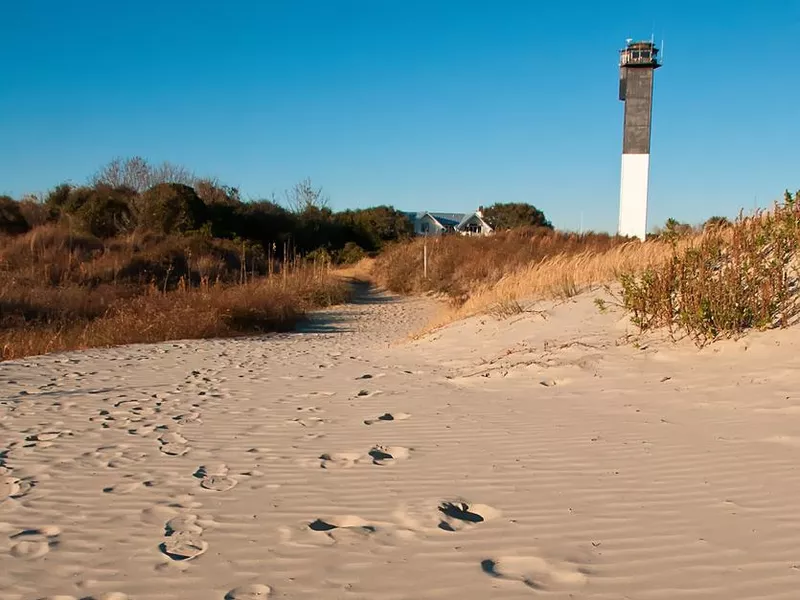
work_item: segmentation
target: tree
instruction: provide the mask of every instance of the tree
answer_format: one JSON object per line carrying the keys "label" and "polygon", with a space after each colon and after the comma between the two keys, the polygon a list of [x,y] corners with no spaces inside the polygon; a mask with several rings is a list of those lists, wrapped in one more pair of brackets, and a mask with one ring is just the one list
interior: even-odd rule
{"label": "tree", "polygon": [[198,196],[203,200],[206,205],[217,204],[236,206],[241,202],[240,193],[238,188],[221,184],[215,179],[210,179],[206,178],[197,180],[193,185]]}
{"label": "tree", "polygon": [[259,242],[265,247],[276,244],[276,249],[296,230],[296,217],[281,206],[271,201],[264,200],[242,203],[236,207],[233,217],[234,221],[233,229],[236,235],[243,238]]}
{"label": "tree", "polygon": [[413,224],[405,214],[390,206],[379,206],[364,209],[348,210],[337,214],[335,219],[347,229],[346,234],[350,240],[354,240],[363,248],[370,250],[379,250],[388,242],[395,241],[412,237],[414,233]]}
{"label": "tree", "polygon": [[146,191],[141,197],[141,211],[138,217],[140,226],[147,230],[163,233],[177,233],[197,229],[202,225],[206,218],[206,207],[193,188],[179,183],[159,183]]}
{"label": "tree", "polygon": [[112,188],[126,187],[134,190],[138,193],[142,193],[146,190],[160,183],[178,183],[186,185],[193,185],[197,178],[186,168],[168,162],[164,162],[158,165],[152,165],[145,159],[138,156],[128,158],[114,158],[106,165],[100,168],[90,179],[90,185],[95,186],[99,184],[106,185]]}
{"label": "tree", "polygon": [[484,219],[493,229],[498,230],[510,229],[520,227],[544,227],[549,229],[553,228],[552,224],[547,220],[543,212],[532,205],[525,203],[496,203],[482,210]]}
{"label": "tree", "polygon": [[314,188],[309,177],[296,184],[291,190],[286,192],[286,198],[287,204],[292,211],[296,213],[303,213],[309,211],[321,211],[328,208],[329,204],[329,198],[323,194],[322,188]]}
{"label": "tree", "polygon": [[21,212],[19,203],[9,196],[0,196],[0,233],[14,235],[25,233],[31,228]]}
{"label": "tree", "polygon": [[200,179],[193,186],[197,194],[206,206],[208,220],[211,228],[211,232],[214,237],[224,237],[229,238],[239,235],[239,219],[237,213],[242,204],[238,188],[223,185],[214,179]]}

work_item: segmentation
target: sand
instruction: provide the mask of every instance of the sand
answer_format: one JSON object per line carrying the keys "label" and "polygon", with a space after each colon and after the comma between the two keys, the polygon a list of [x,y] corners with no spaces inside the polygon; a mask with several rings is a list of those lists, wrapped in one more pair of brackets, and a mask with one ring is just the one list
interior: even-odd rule
{"label": "sand", "polygon": [[428,302],[375,294],[352,306],[321,312],[301,332],[246,339],[180,342],[53,355],[0,364],[0,596],[5,600],[48,598],[108,599],[463,599],[796,599],[800,591],[800,526],[795,509],[800,493],[800,334],[795,330],[761,333],[698,350],[688,342],[626,338],[631,328],[619,310],[598,311],[591,293],[504,320],[476,316],[409,343],[404,337],[431,317]]}

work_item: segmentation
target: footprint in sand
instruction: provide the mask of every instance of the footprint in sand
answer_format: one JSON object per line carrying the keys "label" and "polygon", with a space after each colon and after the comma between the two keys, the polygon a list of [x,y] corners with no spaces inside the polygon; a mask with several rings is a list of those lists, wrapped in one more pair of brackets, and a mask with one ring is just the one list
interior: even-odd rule
{"label": "footprint in sand", "polygon": [[272,589],[270,586],[262,584],[251,584],[244,586],[238,587],[228,592],[225,597],[225,600],[260,600],[270,597],[272,593]]}
{"label": "footprint in sand", "polygon": [[55,440],[63,434],[67,435],[72,433],[70,432],[54,430],[47,430],[26,437],[26,441],[39,442],[50,442]]}
{"label": "footprint in sand", "polygon": [[553,379],[544,379],[539,382],[540,385],[546,387],[554,387],[558,385],[563,382]]}
{"label": "footprint in sand", "polygon": [[[129,600],[129,598],[126,594],[119,592],[108,592],[102,594],[83,597],[80,600]],[[56,595],[54,596],[48,596],[38,600],[79,600],[72,595]]]}
{"label": "footprint in sand", "polygon": [[345,529],[354,531],[363,534],[369,534],[377,532],[377,527],[364,519],[357,516],[349,515],[343,516],[335,516],[323,519],[316,519],[308,524],[308,527],[311,531],[328,533],[338,529]]}
{"label": "footprint in sand", "polygon": [[490,506],[482,504],[472,504],[460,499],[452,501],[445,501],[440,504],[438,508],[440,515],[440,519],[439,528],[446,531],[458,531],[499,517],[502,513],[498,510]]}
{"label": "footprint in sand", "polygon": [[118,494],[128,494],[144,486],[150,482],[133,481],[128,482],[124,482],[111,486],[109,486],[103,489],[103,493]]}
{"label": "footprint in sand", "polygon": [[172,456],[184,456],[190,449],[187,445],[187,440],[178,433],[171,432],[169,433],[163,434],[158,438],[160,443],[159,450],[164,454]]}
{"label": "footprint in sand", "polygon": [[389,465],[409,458],[413,449],[400,446],[388,446],[376,445],[368,453],[372,460],[373,464],[380,465]]}
{"label": "footprint in sand", "polygon": [[203,533],[203,527],[198,522],[198,516],[194,514],[183,514],[174,517],[168,520],[165,525],[165,536],[169,537],[179,533],[184,533],[188,534],[199,535]]}
{"label": "footprint in sand", "polygon": [[167,538],[160,546],[160,550],[169,558],[175,561],[187,561],[198,557],[206,552],[208,548],[208,543],[201,538],[199,534],[188,532],[177,532]]}
{"label": "footprint in sand", "polygon": [[210,463],[199,466],[193,475],[195,478],[202,479],[213,476],[220,476],[220,477],[228,475],[229,469],[225,463],[219,462],[213,462],[215,463]]}
{"label": "footprint in sand", "polygon": [[360,462],[366,458],[365,454],[355,453],[324,453],[319,458],[320,461],[319,466],[326,469],[334,469],[349,468]]}
{"label": "footprint in sand", "polygon": [[[398,528],[395,524],[369,521],[357,516],[345,515],[317,519],[307,524],[304,529],[308,537],[308,544],[315,546],[322,545],[326,546],[342,544],[347,545],[361,545],[368,539],[373,544],[394,546],[414,538],[414,532],[403,528]],[[283,535],[291,537],[291,530],[285,530]],[[306,545],[301,541],[297,541],[301,545]]]}
{"label": "footprint in sand", "polygon": [[197,515],[189,513],[184,513],[169,519],[165,525],[165,540],[158,546],[162,553],[173,561],[186,561],[191,560],[205,553],[208,548],[208,543],[202,539],[203,528]]}
{"label": "footprint in sand", "polygon": [[58,537],[60,533],[60,529],[55,526],[47,526],[39,528],[25,530],[9,537],[14,543],[10,551],[11,555],[17,558],[27,560],[33,560],[44,557],[50,550],[58,545]]}
{"label": "footprint in sand", "polygon": [[202,488],[213,491],[222,492],[228,491],[237,485],[237,480],[230,477],[219,475],[211,475],[202,479],[201,484],[200,484]]}
{"label": "footprint in sand", "polygon": [[317,417],[310,417],[305,419],[295,418],[287,420],[287,423],[296,423],[304,427],[313,427],[318,426],[326,422],[325,419]]}
{"label": "footprint in sand", "polygon": [[586,583],[587,575],[574,563],[563,561],[556,563],[534,556],[510,556],[484,560],[481,564],[483,571],[493,577],[519,581],[534,590],[549,591],[568,591],[582,586]]}
{"label": "footprint in sand", "polygon": [[[29,493],[32,488],[36,486],[36,480],[32,476],[20,477],[13,476],[11,471],[8,467],[0,466],[0,504],[9,499],[19,499]],[[30,468],[26,471],[31,474]]]}
{"label": "footprint in sand", "polygon": [[10,498],[15,498],[19,496],[21,491],[20,480],[9,475],[2,475],[0,478],[0,503]]}
{"label": "footprint in sand", "polygon": [[184,425],[197,422],[201,422],[201,412],[190,412],[188,413],[181,414],[171,417],[175,422],[180,425]]}
{"label": "footprint in sand", "polygon": [[128,429],[128,433],[132,435],[137,435],[146,437],[152,434],[157,430],[157,425],[150,423],[146,423],[146,424],[133,428]]}
{"label": "footprint in sand", "polygon": [[399,421],[408,419],[411,415],[407,413],[400,412],[396,413],[385,413],[376,418],[372,419],[368,419],[364,421],[364,425],[371,425],[377,423],[391,421]]}

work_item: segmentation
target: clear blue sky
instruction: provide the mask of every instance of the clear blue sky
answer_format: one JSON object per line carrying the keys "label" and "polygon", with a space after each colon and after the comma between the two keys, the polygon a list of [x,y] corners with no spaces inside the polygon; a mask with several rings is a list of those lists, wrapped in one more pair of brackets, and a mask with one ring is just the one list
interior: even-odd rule
{"label": "clear blue sky", "polygon": [[155,162],[167,160],[240,187],[247,198],[280,193],[305,176],[328,191],[335,209],[388,203],[405,210],[465,211],[498,201],[527,201],[543,209],[558,227],[578,229],[582,210],[586,227],[609,231],[616,228],[623,106],[617,99],[618,52],[627,37],[665,39],[665,66],[656,73],[651,169],[650,226],[671,216],[696,223],[713,214],[735,215],[739,208],[770,204],[786,188],[800,188],[800,0],[745,2],[670,0],[661,2],[493,0],[424,0],[140,1],[135,2],[26,0],[4,3],[0,30],[0,192],[14,195],[45,190],[66,179],[79,183],[114,156],[141,155]]}

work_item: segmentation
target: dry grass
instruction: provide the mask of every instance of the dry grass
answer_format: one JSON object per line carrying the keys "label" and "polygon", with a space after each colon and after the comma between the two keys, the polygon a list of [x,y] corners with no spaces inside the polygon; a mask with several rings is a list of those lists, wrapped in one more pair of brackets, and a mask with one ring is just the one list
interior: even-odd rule
{"label": "dry grass", "polygon": [[[422,239],[396,246],[377,258],[372,270],[372,277],[377,283],[400,293],[434,292],[448,301],[425,332],[476,314],[488,313],[498,318],[506,318],[525,311],[522,302],[550,298],[568,299],[591,287],[613,282],[621,272],[637,272],[670,259],[675,243],[666,241],[632,242],[605,235],[591,234],[581,235],[535,230],[509,232],[488,238],[448,237],[428,241],[428,279],[422,275]],[[688,243],[682,239],[677,245]]]}
{"label": "dry grass", "polygon": [[700,346],[718,338],[737,335],[749,329],[787,326],[798,314],[798,280],[797,259],[800,248],[800,192],[772,210],[746,218],[741,216],[731,227],[712,229],[681,247],[675,246],[668,259],[643,270],[628,270],[621,275],[623,305],[631,312],[633,321],[642,331],[662,327],[689,336]]}
{"label": "dry grass", "polygon": [[602,251],[587,251],[576,254],[559,254],[529,265],[516,268],[498,281],[476,286],[466,301],[458,306],[451,306],[441,312],[430,328],[435,328],[460,319],[487,312],[499,303],[512,301],[551,299],[568,299],[585,290],[612,282],[623,272],[639,272],[651,266],[658,265],[668,260],[672,252],[672,245],[665,242],[630,242]]}
{"label": "dry grass", "polygon": [[8,359],[56,351],[169,340],[244,335],[292,328],[309,310],[346,301],[350,292],[347,283],[332,273],[328,266],[295,260],[285,265],[270,264],[254,250],[241,249],[231,243],[195,238],[131,237],[103,242],[89,236],[77,236],[62,228],[46,226],[19,237],[0,239],[0,358]]}
{"label": "dry grass", "polygon": [[[426,240],[418,239],[408,243],[397,244],[385,251],[375,262],[373,274],[378,283],[395,292],[404,293],[432,292],[446,297],[456,306],[465,302],[482,286],[494,284],[510,274],[551,257],[560,255],[569,256],[587,252],[600,253],[620,245],[620,239],[602,234],[569,234],[555,232],[542,228],[512,230],[489,237],[448,236]],[[424,270],[424,251],[427,246],[427,277]]]}

